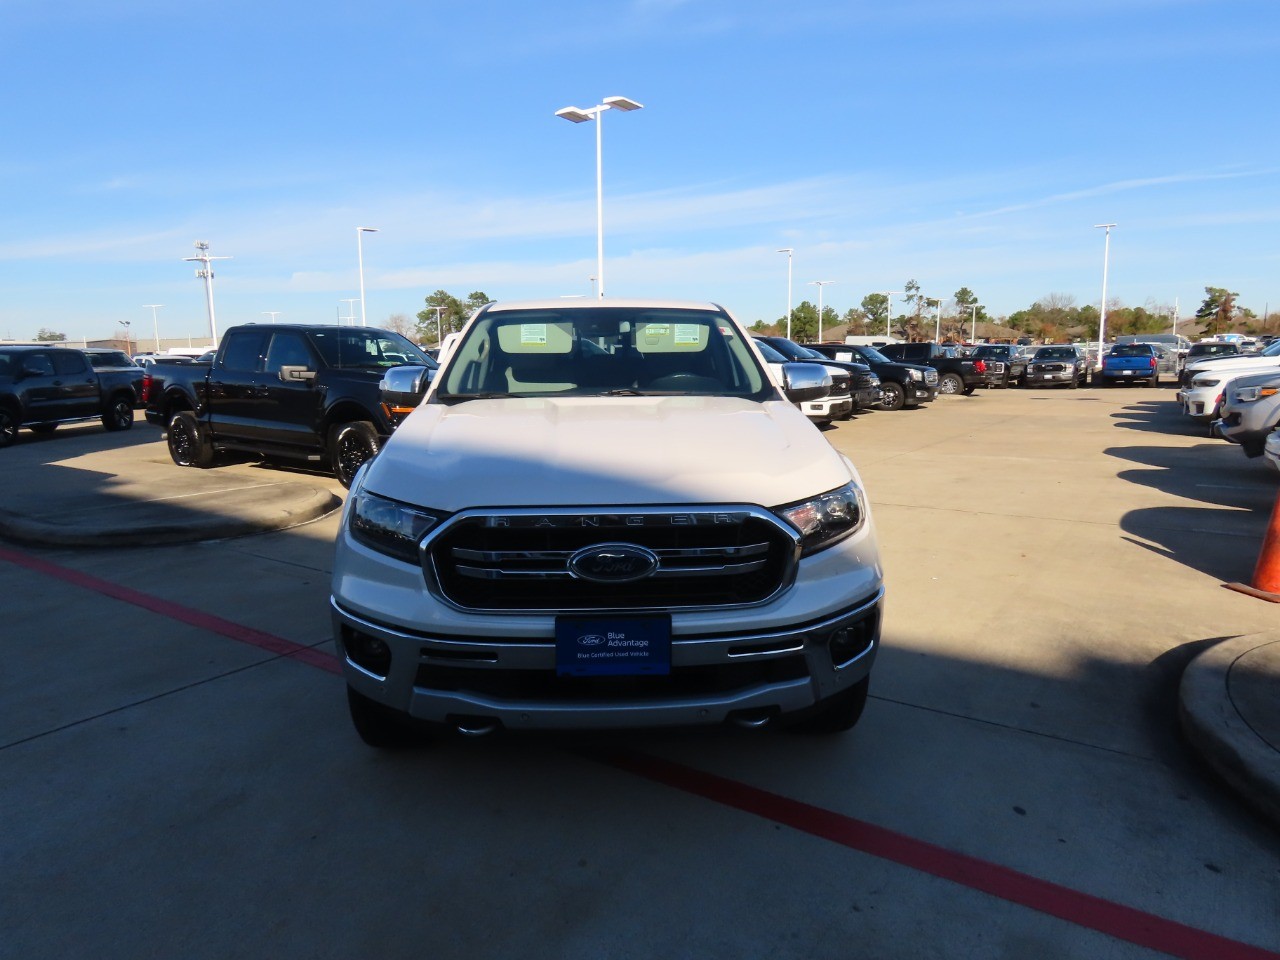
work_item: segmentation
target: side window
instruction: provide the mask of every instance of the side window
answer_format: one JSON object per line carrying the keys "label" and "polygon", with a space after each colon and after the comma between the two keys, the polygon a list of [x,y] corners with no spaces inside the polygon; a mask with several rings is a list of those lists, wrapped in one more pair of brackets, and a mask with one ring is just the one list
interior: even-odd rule
{"label": "side window", "polygon": [[246,330],[231,335],[225,343],[222,356],[222,369],[243,373],[252,373],[258,371],[266,337],[265,331]]}
{"label": "side window", "polygon": [[28,354],[23,360],[23,372],[29,375],[50,376],[54,375],[54,369],[50,358],[46,352]]}
{"label": "side window", "polygon": [[267,373],[278,374],[283,366],[300,366],[314,369],[315,364],[304,338],[298,333],[289,331],[287,332],[278,332],[273,335],[267,355],[264,369]]}
{"label": "side window", "polygon": [[61,350],[52,353],[53,364],[56,374],[69,376],[86,373],[88,366],[85,356],[77,351]]}

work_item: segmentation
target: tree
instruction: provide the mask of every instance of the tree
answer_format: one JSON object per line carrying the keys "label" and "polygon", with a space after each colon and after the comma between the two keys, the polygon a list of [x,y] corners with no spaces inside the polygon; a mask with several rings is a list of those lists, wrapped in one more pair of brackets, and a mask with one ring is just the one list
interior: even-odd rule
{"label": "tree", "polygon": [[1223,288],[1205,286],[1206,298],[1194,316],[1205,324],[1205,332],[1213,336],[1231,327],[1236,319],[1236,308],[1235,301],[1239,294]]}
{"label": "tree", "polygon": [[410,339],[414,339],[417,335],[417,328],[416,324],[412,323],[407,315],[402,313],[397,313],[389,316],[384,326],[385,329],[402,335]]}
{"label": "tree", "polygon": [[[417,313],[417,339],[422,342],[437,341],[444,335],[459,328],[468,315],[464,304],[445,290],[439,289],[425,299],[426,309]],[[436,326],[439,315],[440,326]]]}
{"label": "tree", "polygon": [[870,293],[863,298],[860,305],[863,319],[863,332],[889,330],[889,319],[892,306],[890,297],[883,293]]}
{"label": "tree", "polygon": [[791,338],[798,342],[808,342],[814,340],[817,334],[818,318],[818,313],[815,305],[805,300],[792,310]]}
{"label": "tree", "polygon": [[979,322],[989,322],[984,307],[978,303],[978,297],[968,287],[962,287],[953,294],[953,298],[957,306],[959,313],[958,319],[961,323],[962,329],[971,330]]}
{"label": "tree", "polygon": [[42,327],[36,335],[35,340],[39,342],[62,342],[68,340],[64,333],[58,332]]}

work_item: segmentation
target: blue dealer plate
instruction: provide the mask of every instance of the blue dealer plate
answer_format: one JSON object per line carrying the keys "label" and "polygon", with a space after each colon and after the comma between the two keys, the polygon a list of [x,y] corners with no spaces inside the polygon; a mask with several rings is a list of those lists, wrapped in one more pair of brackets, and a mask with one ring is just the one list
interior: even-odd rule
{"label": "blue dealer plate", "polygon": [[666,675],[670,673],[670,619],[667,615],[629,618],[593,617],[557,617],[556,622],[556,674],[565,676],[644,675]]}

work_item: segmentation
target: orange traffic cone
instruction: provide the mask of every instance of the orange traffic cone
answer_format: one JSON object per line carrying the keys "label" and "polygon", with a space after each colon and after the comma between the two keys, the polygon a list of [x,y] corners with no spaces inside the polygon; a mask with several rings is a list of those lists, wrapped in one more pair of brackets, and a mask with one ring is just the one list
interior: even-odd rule
{"label": "orange traffic cone", "polygon": [[1222,584],[1227,588],[1275,603],[1280,603],[1280,495],[1278,493],[1254,572],[1251,585],[1239,583],[1230,583]]}

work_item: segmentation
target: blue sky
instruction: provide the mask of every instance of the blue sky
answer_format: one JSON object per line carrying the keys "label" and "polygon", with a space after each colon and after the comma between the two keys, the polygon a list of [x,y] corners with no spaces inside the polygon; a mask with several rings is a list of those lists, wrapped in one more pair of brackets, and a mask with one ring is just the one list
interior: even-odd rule
{"label": "blue sky", "polygon": [[1104,237],[1092,224],[1113,222],[1108,296],[1127,305],[1198,307],[1206,285],[1231,287],[1255,312],[1280,311],[1280,138],[1274,94],[1280,85],[1280,5],[1273,0],[1054,0],[771,2],[752,0],[631,0],[627,2],[283,2],[236,0],[194,5],[147,0],[0,0],[0,191],[0,337],[30,338],[43,326],[77,337],[152,336],[152,302],[164,337],[208,334],[203,288],[184,259],[198,238],[227,260],[215,266],[218,328],[278,311],[283,322],[333,321],[358,292],[356,225],[379,227],[363,239],[368,322],[417,312],[434,289],[506,299],[589,294],[595,267],[595,127],[556,119],[555,110],[620,94],[645,104],[642,111],[603,117],[607,294],[717,300],[747,322],[781,317],[787,303],[785,246],[794,248],[794,301],[817,298],[810,280],[832,280],[823,301],[842,312],[873,291],[900,290],[910,277],[931,297],[969,286],[993,314],[1008,313],[1052,292],[1099,301]]}

